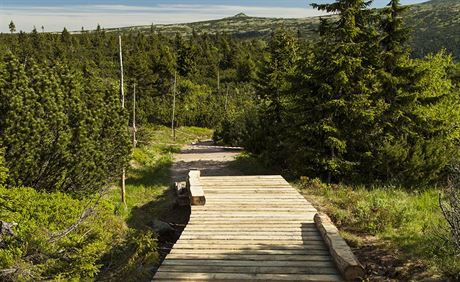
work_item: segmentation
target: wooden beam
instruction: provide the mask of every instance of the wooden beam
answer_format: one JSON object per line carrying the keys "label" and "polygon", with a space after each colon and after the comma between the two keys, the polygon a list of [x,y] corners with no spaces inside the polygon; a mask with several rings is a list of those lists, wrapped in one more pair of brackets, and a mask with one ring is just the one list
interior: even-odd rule
{"label": "wooden beam", "polygon": [[348,245],[345,241],[339,234],[338,230],[327,215],[322,213],[317,213],[314,217],[315,222],[325,242],[329,249],[330,253],[334,260],[339,270],[347,281],[352,281],[357,280],[364,277],[364,269],[355,256]]}
{"label": "wooden beam", "polygon": [[189,189],[190,193],[190,201],[191,205],[197,205],[201,206],[205,205],[206,201],[206,199],[204,193],[203,188],[200,182],[200,171],[198,170],[191,170],[188,175],[187,180],[187,188]]}

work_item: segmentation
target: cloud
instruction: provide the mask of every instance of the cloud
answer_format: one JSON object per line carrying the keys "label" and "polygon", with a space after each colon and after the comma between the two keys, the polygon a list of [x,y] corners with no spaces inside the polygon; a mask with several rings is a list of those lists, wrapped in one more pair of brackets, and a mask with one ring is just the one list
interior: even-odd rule
{"label": "cloud", "polygon": [[17,30],[30,31],[35,26],[39,28],[44,25],[46,31],[60,31],[65,27],[70,30],[79,30],[83,27],[86,29],[93,29],[99,24],[104,28],[142,25],[148,25],[152,23],[159,24],[182,23],[215,19],[232,16],[238,13],[243,12],[251,16],[287,18],[298,18],[321,15],[323,13],[307,7],[303,8],[285,7],[270,7],[218,5],[188,5],[178,4],[170,5],[160,4],[155,6],[104,5],[92,5],[53,7],[0,7],[0,32],[8,32],[8,23],[12,20],[16,23]]}

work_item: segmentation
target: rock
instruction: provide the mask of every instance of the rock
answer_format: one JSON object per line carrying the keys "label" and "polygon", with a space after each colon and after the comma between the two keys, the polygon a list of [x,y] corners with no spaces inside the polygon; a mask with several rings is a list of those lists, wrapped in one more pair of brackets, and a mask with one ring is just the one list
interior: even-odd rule
{"label": "rock", "polygon": [[7,223],[9,222],[0,221],[0,236],[15,236],[15,235],[12,228],[18,224],[15,222]]}
{"label": "rock", "polygon": [[174,185],[176,192],[178,196],[184,195],[188,195],[188,190],[186,186],[186,182],[175,182]]}
{"label": "rock", "polygon": [[151,226],[154,231],[160,236],[166,236],[174,234],[176,230],[167,223],[157,219],[154,219],[152,222]]}
{"label": "rock", "polygon": [[175,182],[174,185],[177,197],[175,203],[178,206],[190,206],[190,195],[189,190],[187,187],[186,182]]}
{"label": "rock", "polygon": [[17,223],[15,222],[7,223],[9,222],[0,221],[0,249],[6,248],[6,244],[3,239],[4,237],[8,236],[12,237],[16,237],[15,233],[13,231],[13,227],[17,225]]}

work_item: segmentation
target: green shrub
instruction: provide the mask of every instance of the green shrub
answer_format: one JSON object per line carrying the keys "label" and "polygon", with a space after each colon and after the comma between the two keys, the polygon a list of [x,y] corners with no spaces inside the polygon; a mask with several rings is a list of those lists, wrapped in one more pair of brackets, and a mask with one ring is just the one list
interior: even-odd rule
{"label": "green shrub", "polygon": [[213,139],[216,143],[235,146],[245,146],[250,152],[262,152],[263,138],[264,133],[262,131],[257,110],[257,108],[253,106],[238,113],[228,115],[226,119],[224,119],[214,133]]}
{"label": "green shrub", "polygon": [[89,66],[83,71],[75,70],[68,66],[57,63],[52,65],[29,62],[27,68],[12,55],[8,55],[0,64],[0,142],[5,149],[5,157],[10,174],[9,181],[13,186],[26,186],[41,190],[88,194],[96,192],[110,178],[118,175],[129,159],[131,145],[127,124],[127,116],[120,106],[117,82],[100,78]]}
{"label": "green shrub", "polygon": [[113,216],[113,206],[104,200],[95,209],[93,214],[87,217],[74,231],[63,237],[55,237],[76,223],[83,212],[88,206],[90,199],[75,199],[68,195],[58,192],[51,193],[39,192],[31,188],[6,188],[0,185],[0,219],[7,222],[14,222],[18,223],[14,230],[16,237],[5,237],[5,247],[0,249],[0,269],[14,269],[14,273],[7,277],[1,277],[7,280],[86,279],[95,277],[102,267],[100,260],[103,254],[107,252],[118,242],[123,238],[127,228],[121,219]]}

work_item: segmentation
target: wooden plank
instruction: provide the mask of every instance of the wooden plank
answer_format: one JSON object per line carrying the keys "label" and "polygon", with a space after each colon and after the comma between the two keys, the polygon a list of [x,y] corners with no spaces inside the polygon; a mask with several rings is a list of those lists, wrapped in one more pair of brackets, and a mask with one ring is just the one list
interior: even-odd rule
{"label": "wooden plank", "polygon": [[312,206],[297,204],[287,204],[289,203],[283,204],[272,205],[269,203],[260,202],[258,203],[245,203],[233,204],[230,202],[226,202],[228,203],[223,202],[217,203],[213,202],[209,203],[209,202],[204,206],[193,206],[191,211],[210,210],[215,210],[238,209],[239,211],[246,210],[268,209],[279,210],[287,209],[288,210],[317,209]]}
{"label": "wooden plank", "polygon": [[[280,199],[276,198],[276,202],[273,195],[270,196],[272,197],[254,197],[250,198],[244,197],[238,195],[234,195],[234,199],[236,196],[240,196],[238,198],[244,201],[240,202],[237,202],[233,201],[233,203],[243,203],[247,201],[248,202],[259,202],[266,201],[264,202],[275,204],[273,205],[279,204],[279,200],[282,200],[281,204],[283,204],[286,202],[290,202],[300,204],[310,204],[302,197],[297,197],[293,199],[292,198],[284,199]],[[225,198],[220,201],[228,202],[232,199]],[[212,200],[215,202],[218,202],[218,198],[223,198],[215,196],[216,199]]]}
{"label": "wooden plank", "polygon": [[323,267],[335,267],[334,263],[331,261],[266,261],[244,260],[204,260],[198,259],[188,260],[164,259],[163,265],[178,265],[198,266],[202,265],[215,266],[263,266],[270,267],[268,266],[285,267]]}
{"label": "wooden plank", "polygon": [[301,195],[298,191],[294,189],[289,186],[279,186],[269,185],[263,186],[259,185],[237,186],[224,186],[212,185],[201,184],[205,190],[214,191],[223,191],[232,192],[236,193],[242,191],[270,191],[270,190],[282,192],[290,192],[295,193]]}
{"label": "wooden plank", "polygon": [[204,177],[202,177],[202,181],[207,184],[212,185],[216,183],[221,183],[224,185],[239,185],[237,184],[244,185],[245,183],[249,183],[270,184],[276,184],[289,185],[289,183],[283,179],[281,177],[280,179],[276,178],[268,179],[270,178],[263,179],[249,178],[231,179],[227,180],[223,179],[211,179]]}
{"label": "wooden plank", "polygon": [[291,225],[285,225],[280,227],[264,226],[247,226],[236,229],[232,226],[224,225],[218,226],[196,225],[191,225],[186,227],[184,231],[210,231],[214,230],[220,232],[229,232],[233,231],[240,232],[249,232],[253,231],[270,232],[291,232],[295,231],[300,232],[300,231],[307,232],[318,232],[317,228],[307,227],[298,227]]}
{"label": "wooden plank", "polygon": [[219,239],[197,238],[193,239],[189,238],[181,238],[175,245],[186,244],[198,244],[221,245],[235,245],[235,244],[248,246],[249,244],[268,245],[271,247],[279,245],[306,245],[311,244],[309,245],[323,244],[323,240],[308,240],[307,242],[301,239],[273,239],[269,238],[257,239],[250,239],[252,240],[234,238],[226,240]]}
{"label": "wooden plank", "polygon": [[318,211],[310,209],[309,210],[295,211],[288,211],[290,210],[284,211],[280,210],[271,212],[262,210],[262,211],[258,210],[252,211],[247,210],[241,211],[232,211],[218,210],[200,211],[196,210],[191,214],[194,216],[214,216],[221,217],[219,216],[232,217],[260,216],[281,217],[288,215],[297,216],[308,216],[314,214]]}
{"label": "wooden plank", "polygon": [[197,239],[204,240],[248,240],[248,244],[249,243],[254,240],[293,240],[297,241],[302,242],[306,240],[311,241],[323,241],[322,237],[319,235],[307,235],[303,236],[297,235],[279,235],[281,236],[273,235],[269,236],[259,235],[250,235],[252,234],[244,235],[215,235],[211,234],[195,235],[189,235],[185,234],[180,236],[182,239],[197,240]]}
{"label": "wooden plank", "polygon": [[240,233],[247,233],[251,234],[255,233],[268,234],[283,234],[287,233],[292,234],[299,234],[308,233],[319,234],[317,230],[309,229],[294,229],[296,228],[291,229],[281,228],[275,229],[268,227],[262,227],[249,229],[245,228],[238,229],[226,227],[210,227],[208,228],[199,226],[194,228],[195,227],[186,228],[183,232],[183,234],[195,233],[211,233],[209,232],[218,233],[233,233],[231,234]]}
{"label": "wooden plank", "polygon": [[[263,223],[259,219],[251,218],[228,218],[224,219],[218,218],[210,218],[200,221],[199,218],[191,218],[188,224],[199,224],[203,225],[216,224],[225,224],[232,225],[236,224],[240,225],[247,224],[251,225],[256,224],[263,224],[267,226],[274,224],[286,222],[286,218],[266,218]],[[300,224],[305,223],[309,223],[313,222],[313,215],[311,218],[301,219],[289,219],[289,223],[295,223]]]}
{"label": "wooden plank", "polygon": [[223,189],[227,189],[254,188],[261,188],[259,189],[268,188],[277,188],[275,187],[289,188],[293,191],[298,191],[291,187],[287,182],[270,182],[268,181],[263,183],[261,182],[253,182],[245,181],[232,183],[224,182],[215,182],[211,183],[203,181],[200,181],[201,184],[206,187],[212,189],[218,189],[223,186]]}
{"label": "wooden plank", "polygon": [[260,241],[258,244],[253,244],[249,246],[246,241],[230,240],[232,241],[223,241],[222,244],[216,243],[215,244],[209,243],[211,241],[203,241],[193,240],[185,241],[180,240],[180,242],[178,242],[174,245],[174,249],[184,249],[207,250],[243,250],[247,251],[256,250],[297,250],[301,251],[322,250],[327,250],[327,247],[321,242],[313,242],[293,244],[289,242],[285,244],[280,245],[267,243],[263,245]]}
{"label": "wooden plank", "polygon": [[280,175],[272,175],[274,174],[268,175],[247,175],[229,176],[201,176],[205,179],[230,179],[249,178],[256,178],[260,179],[271,178],[276,178],[285,179]]}
{"label": "wooden plank", "polygon": [[198,268],[195,266],[165,266],[161,268],[161,272],[185,272],[192,273],[201,271],[207,273],[254,273],[277,274],[336,274],[337,270],[333,267],[276,267],[254,266],[211,266],[203,265]]}
{"label": "wooden plank", "polygon": [[204,216],[194,215],[190,216],[190,219],[200,220],[201,218],[203,221],[210,220],[236,220],[253,219],[251,220],[259,219],[263,219],[284,220],[300,220],[300,221],[307,218],[313,218],[314,214],[294,214],[278,215],[274,214],[270,215],[256,214],[252,215],[250,214],[238,216],[236,216],[221,214],[223,215],[208,215]]}
{"label": "wooden plank", "polygon": [[[229,222],[229,224],[232,224],[231,221],[236,221],[252,223],[262,223],[269,224],[286,222],[293,223],[301,224],[303,223],[305,224],[312,223],[314,215],[312,215],[314,214],[302,217],[292,218],[288,221],[287,218],[277,218],[273,217],[269,218],[264,218],[267,220],[264,222],[258,221],[257,219],[251,218],[243,218],[229,217],[225,218],[207,217],[208,218],[203,217],[203,222],[209,221],[214,222]],[[189,224],[209,224],[207,223],[200,223],[199,217],[190,217],[189,222]]]}
{"label": "wooden plank", "polygon": [[218,180],[202,180],[202,184],[209,186],[216,186],[221,185],[230,186],[251,185],[251,186],[264,185],[289,185],[289,183],[283,180],[275,180],[277,179],[267,180],[243,179],[239,180],[228,181]]}
{"label": "wooden plank", "polygon": [[311,209],[317,210],[312,206],[295,204],[291,205],[287,203],[283,205],[272,205],[268,202],[259,202],[259,204],[245,203],[233,204],[230,202],[222,202],[220,205],[216,203],[207,201],[209,203],[205,206],[193,206],[191,210],[196,212],[203,211],[212,211],[221,210],[225,211],[228,210],[237,209],[241,212],[253,210],[265,210],[263,209],[269,210],[271,209],[279,211],[286,210],[300,211],[305,210],[313,210]]}
{"label": "wooden plank", "polygon": [[189,249],[173,248],[170,253],[171,254],[215,254],[222,255],[235,254],[239,254],[243,253],[247,255],[308,255],[319,255],[328,256],[329,252],[325,249],[317,250],[282,250],[258,249],[254,250],[236,249]]}
{"label": "wooden plank", "polygon": [[223,213],[228,212],[232,213],[243,212],[251,213],[258,212],[274,213],[278,212],[295,214],[296,213],[316,213],[317,211],[316,209],[307,207],[301,208],[302,207],[296,208],[291,208],[287,207],[283,208],[259,207],[249,208],[243,209],[245,208],[231,207],[209,207],[201,209],[192,209],[192,213],[198,214],[201,213]]}
{"label": "wooden plank", "polygon": [[305,199],[300,197],[288,195],[284,196],[284,195],[271,196],[263,195],[256,196],[258,195],[232,195],[215,194],[207,196],[211,202],[217,202],[221,201],[226,202],[232,202],[247,203],[255,201],[264,202],[268,204],[273,203],[279,203],[277,202],[297,204],[306,203]]}
{"label": "wooden plank", "polygon": [[201,176],[204,182],[205,181],[217,181],[215,180],[224,181],[229,181],[229,180],[233,181],[238,180],[236,181],[243,180],[253,179],[256,180],[265,180],[263,179],[272,180],[272,179],[279,180],[284,180],[284,178],[280,175],[254,175],[252,176],[248,175],[246,176]]}
{"label": "wooden plank", "polygon": [[[304,222],[306,221],[294,222],[285,223],[284,221],[256,222],[250,222],[240,221],[238,228],[242,228],[241,229],[254,227],[255,228],[259,227],[264,228],[295,228],[300,229],[304,226],[308,226],[314,221],[311,219],[308,224]],[[214,228],[235,228],[232,222],[226,221],[222,221],[214,220],[216,221],[211,221],[207,223],[201,223],[193,222],[188,225],[187,224],[187,228],[207,228],[205,227]]]}
{"label": "wooden plank", "polygon": [[220,189],[227,190],[225,189],[231,190],[236,189],[234,190],[245,189],[252,189],[256,188],[261,189],[291,189],[289,190],[298,192],[287,183],[280,183],[282,182],[275,183],[271,182],[261,183],[252,182],[230,183],[208,183],[201,181],[200,182],[205,188],[206,189]]}
{"label": "wooden plank", "polygon": [[223,194],[226,195],[234,195],[236,194],[241,196],[250,195],[260,195],[271,196],[275,195],[288,196],[298,196],[298,194],[292,191],[288,190],[271,190],[267,189],[249,190],[238,190],[240,191],[232,190],[212,190],[204,189],[207,195],[219,195]]}
{"label": "wooden plank", "polygon": [[303,197],[297,196],[288,195],[284,196],[279,194],[280,197],[274,196],[277,194],[271,195],[253,195],[249,194],[245,195],[233,195],[223,196],[219,194],[213,194],[209,196],[213,199],[211,203],[216,202],[223,202],[244,203],[250,203],[257,202],[261,203],[264,202],[268,204],[283,204],[287,203],[298,204],[309,204]]}
{"label": "wooden plank", "polygon": [[250,204],[256,202],[260,204],[265,203],[266,205],[277,204],[287,204],[298,205],[303,203],[306,204],[305,200],[303,199],[291,196],[274,196],[268,197],[261,194],[260,198],[250,195],[246,197],[240,196],[223,195],[219,195],[215,194],[216,195],[208,195],[209,200],[208,203],[213,204],[218,202],[225,203],[237,204],[235,203],[242,204]]}
{"label": "wooden plank", "polygon": [[279,254],[275,255],[267,254],[256,254],[256,255],[240,253],[234,254],[183,254],[185,253],[178,254],[174,253],[170,253],[167,257],[167,259],[186,260],[193,260],[197,259],[204,260],[208,259],[211,260],[220,260],[218,259],[227,260],[243,260],[266,261],[332,261],[331,256],[327,255],[311,255],[307,254],[297,255],[289,255]]}
{"label": "wooden plank", "polygon": [[206,177],[202,177],[204,183],[209,183],[213,184],[214,183],[222,183],[227,185],[245,183],[263,183],[261,184],[268,183],[279,183],[288,184],[288,182],[281,178],[264,178],[266,179],[259,178],[261,179],[255,178],[243,178],[221,179],[217,178],[215,179],[211,179]]}
{"label": "wooden plank", "polygon": [[247,231],[242,231],[238,232],[238,231],[231,232],[223,231],[211,231],[205,230],[207,231],[187,231],[182,233],[185,239],[188,236],[223,236],[226,238],[230,237],[233,238],[239,236],[243,236],[262,237],[264,236],[268,238],[273,237],[279,238],[283,237],[290,238],[300,238],[304,239],[312,237],[313,238],[320,237],[320,234],[317,232],[293,231],[275,232],[265,231],[267,232]]}
{"label": "wooden plank", "polygon": [[341,281],[340,276],[327,274],[317,274],[319,275],[311,274],[264,274],[230,273],[192,273],[170,272],[164,272],[160,270],[155,276],[154,280],[159,279],[165,279],[169,281],[172,279],[180,279],[186,281],[198,281],[202,280],[213,281],[225,280],[234,281],[252,281],[256,280],[265,281],[335,281]]}
{"label": "wooden plank", "polygon": [[212,184],[202,183],[200,180],[201,185],[203,185],[204,189],[217,190],[248,190],[255,189],[266,190],[271,189],[288,190],[290,191],[299,193],[299,192],[287,184],[278,183],[265,184],[249,183],[245,183],[230,185],[221,184],[217,183],[216,184]]}
{"label": "wooden plank", "polygon": [[[305,202],[307,201],[301,196],[297,194],[292,193],[288,194],[284,194],[278,193],[272,194],[266,193],[260,192],[262,193],[241,194],[237,193],[214,193],[209,195],[210,197],[214,199],[225,198],[230,199],[228,198],[243,199],[241,200],[248,199],[267,199],[273,201],[279,198],[286,199],[297,199],[302,200]],[[275,196],[276,194],[276,198],[274,198]]]}

